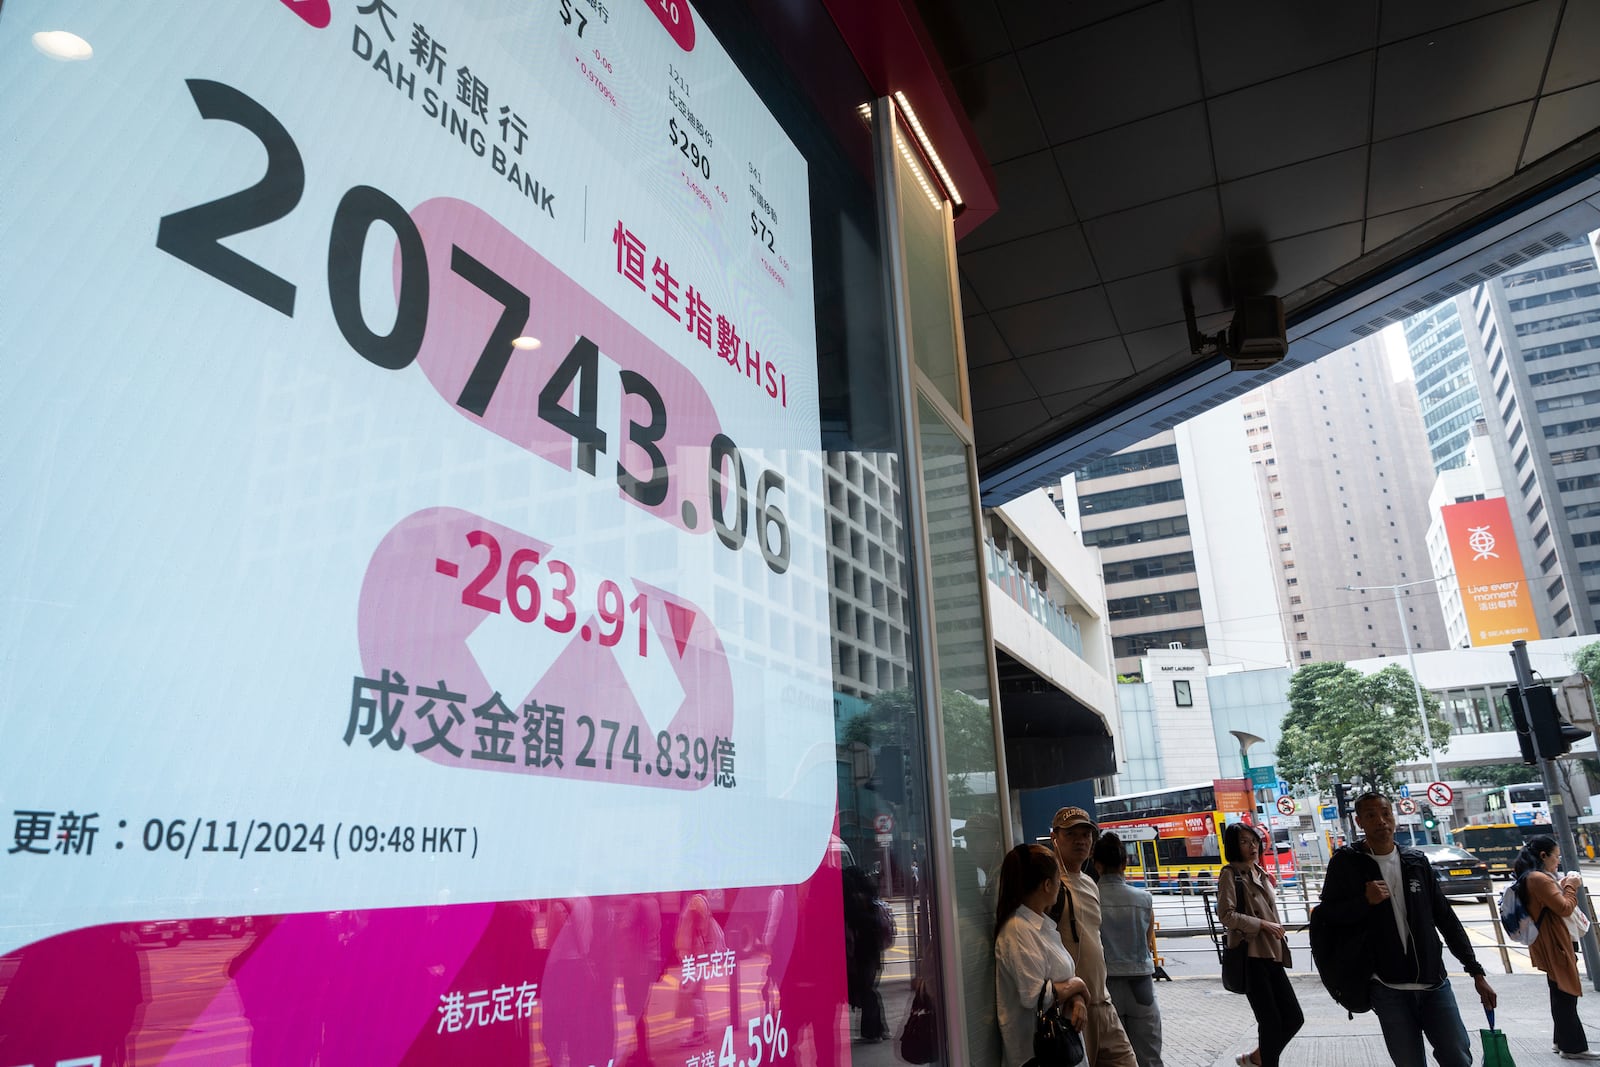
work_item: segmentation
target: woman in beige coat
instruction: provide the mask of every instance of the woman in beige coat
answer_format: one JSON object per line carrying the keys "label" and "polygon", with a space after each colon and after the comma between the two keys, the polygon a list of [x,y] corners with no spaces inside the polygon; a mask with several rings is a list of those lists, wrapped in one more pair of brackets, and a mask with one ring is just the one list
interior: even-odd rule
{"label": "woman in beige coat", "polygon": [[1577,999],[1582,993],[1573,938],[1565,921],[1578,907],[1576,878],[1558,878],[1561,856],[1556,840],[1546,834],[1529,837],[1516,863],[1519,894],[1540,932],[1530,948],[1530,959],[1536,967],[1546,973],[1554,1028],[1554,1046],[1563,1059],[1600,1060],[1600,1053],[1589,1051],[1585,1031],[1577,1013]]}
{"label": "woman in beige coat", "polygon": [[1258,1026],[1258,1049],[1236,1057],[1240,1067],[1278,1067],[1280,1055],[1305,1020],[1285,970],[1291,959],[1283,927],[1276,910],[1274,882],[1259,863],[1261,840],[1254,828],[1240,824],[1228,825],[1223,836],[1223,854],[1228,863],[1217,880],[1217,913],[1222,924],[1228,931],[1228,948],[1247,942],[1246,995]]}

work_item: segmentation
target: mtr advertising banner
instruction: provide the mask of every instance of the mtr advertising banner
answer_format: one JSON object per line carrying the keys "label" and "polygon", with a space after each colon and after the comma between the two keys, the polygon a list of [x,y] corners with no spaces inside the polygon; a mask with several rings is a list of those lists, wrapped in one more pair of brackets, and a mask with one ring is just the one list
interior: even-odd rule
{"label": "mtr advertising banner", "polygon": [[1503,645],[1519,639],[1534,640],[1539,638],[1538,624],[1526,584],[1526,577],[1506,501],[1503,497],[1445,505],[1441,511],[1467,624],[1470,643],[1474,646]]}
{"label": "mtr advertising banner", "polygon": [[845,994],[807,163],[687,0],[248,0],[164,5],[10,0],[0,14],[0,262],[4,491],[0,654],[0,1064],[596,1064],[655,1061],[738,1067],[833,1059]]}

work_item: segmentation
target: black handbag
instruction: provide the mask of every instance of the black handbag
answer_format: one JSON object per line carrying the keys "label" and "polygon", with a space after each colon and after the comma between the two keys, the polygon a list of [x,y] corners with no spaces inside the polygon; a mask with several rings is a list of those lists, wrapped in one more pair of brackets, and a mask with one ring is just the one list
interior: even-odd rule
{"label": "black handbag", "polygon": [[1044,1001],[1051,982],[1047,979],[1042,985],[1036,1004],[1036,1024],[1033,1042],[1033,1057],[1025,1067],[1073,1067],[1084,1060],[1085,1052],[1081,1037],[1063,1012],[1064,1004],[1058,1001],[1046,1007]]}
{"label": "black handbag", "polygon": [[[1225,932],[1222,956],[1222,979],[1224,987],[1227,991],[1238,994],[1245,994],[1247,985],[1246,970],[1246,961],[1248,954],[1248,938],[1241,935],[1239,945],[1227,948]],[[1249,912],[1242,878],[1235,869],[1233,873],[1236,891],[1236,909],[1243,906],[1245,911]]]}
{"label": "black handbag", "polygon": [[934,1002],[921,980],[915,982],[915,989],[910,1010],[901,1035],[900,1044],[901,1059],[912,1064],[926,1064],[934,1062],[938,1058],[939,1038]]}

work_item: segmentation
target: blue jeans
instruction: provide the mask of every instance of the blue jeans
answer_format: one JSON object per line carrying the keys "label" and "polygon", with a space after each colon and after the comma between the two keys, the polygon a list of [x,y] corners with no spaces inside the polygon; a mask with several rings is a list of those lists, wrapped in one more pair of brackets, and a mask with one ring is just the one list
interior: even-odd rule
{"label": "blue jeans", "polygon": [[1380,1023],[1388,1052],[1396,1067],[1426,1067],[1424,1035],[1432,1046],[1439,1067],[1471,1067],[1473,1051],[1450,984],[1448,978],[1437,987],[1425,990],[1394,990],[1374,981],[1371,987],[1372,1008]]}

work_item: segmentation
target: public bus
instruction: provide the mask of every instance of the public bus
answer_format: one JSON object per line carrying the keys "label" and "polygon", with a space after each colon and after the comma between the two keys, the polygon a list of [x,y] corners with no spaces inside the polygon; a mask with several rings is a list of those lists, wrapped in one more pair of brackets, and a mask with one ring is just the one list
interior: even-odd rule
{"label": "public bus", "polygon": [[1211,886],[1222,863],[1221,833],[1231,821],[1254,825],[1263,838],[1262,865],[1283,884],[1293,884],[1298,877],[1291,836],[1287,831],[1272,832],[1258,825],[1252,812],[1224,811],[1219,805],[1216,783],[1201,784],[1115,796],[1096,800],[1100,830],[1116,832],[1123,840],[1128,857],[1127,880],[1150,890],[1183,892]]}
{"label": "public bus", "polygon": [[1552,832],[1548,822],[1520,825],[1514,822],[1493,822],[1483,821],[1466,825],[1454,830],[1454,842],[1488,864],[1491,877],[1511,877],[1515,862],[1527,838],[1539,834],[1548,834]]}
{"label": "public bus", "polygon": [[1542,783],[1533,782],[1508,785],[1487,791],[1480,796],[1484,812],[1483,823],[1510,822],[1518,826],[1528,826],[1551,823],[1547,796]]}

